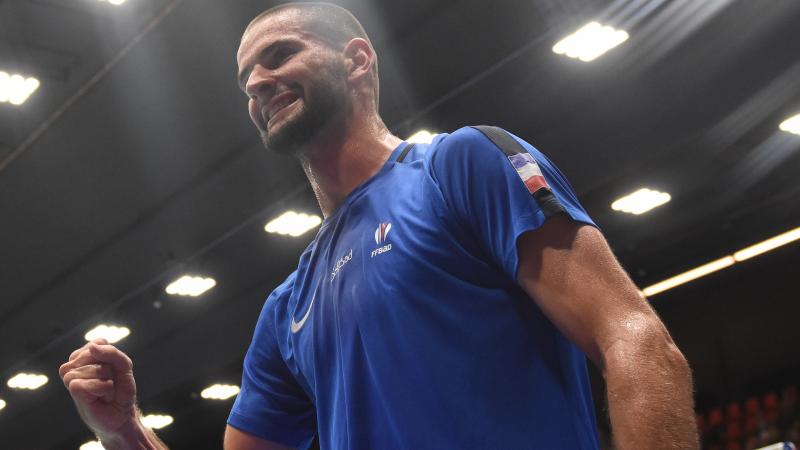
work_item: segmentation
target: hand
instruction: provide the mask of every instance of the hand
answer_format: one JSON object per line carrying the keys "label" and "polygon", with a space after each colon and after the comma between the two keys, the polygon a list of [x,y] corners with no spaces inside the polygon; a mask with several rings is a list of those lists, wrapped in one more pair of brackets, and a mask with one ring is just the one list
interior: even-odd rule
{"label": "hand", "polygon": [[132,361],[128,356],[100,337],[88,343],[71,354],[68,361],[60,366],[59,373],[76,406],[81,418],[99,438],[119,436],[137,424],[136,395],[136,387],[132,369]]}

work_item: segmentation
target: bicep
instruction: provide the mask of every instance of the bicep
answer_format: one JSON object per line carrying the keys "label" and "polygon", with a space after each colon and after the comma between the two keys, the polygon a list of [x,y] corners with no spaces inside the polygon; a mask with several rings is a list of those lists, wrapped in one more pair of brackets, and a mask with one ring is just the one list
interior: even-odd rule
{"label": "bicep", "polygon": [[224,450],[292,450],[292,447],[288,447],[280,444],[257,437],[228,425],[225,430],[224,445]]}
{"label": "bicep", "polygon": [[524,233],[517,241],[519,261],[517,276],[518,283],[560,331],[577,345],[601,370],[605,370],[605,360],[609,350],[621,340],[634,342],[644,334],[664,329],[653,310],[641,296],[637,288],[619,264],[599,230],[594,227],[571,220],[568,216],[561,214],[551,218],[538,229]]}

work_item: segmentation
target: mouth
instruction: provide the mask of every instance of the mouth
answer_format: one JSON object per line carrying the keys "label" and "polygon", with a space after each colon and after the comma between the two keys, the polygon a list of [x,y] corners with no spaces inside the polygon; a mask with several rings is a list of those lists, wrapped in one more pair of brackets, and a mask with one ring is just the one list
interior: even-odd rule
{"label": "mouth", "polygon": [[288,109],[288,108],[296,103],[300,96],[292,92],[285,92],[278,95],[271,100],[262,110],[262,116],[265,123],[268,124],[275,117],[283,111]]}

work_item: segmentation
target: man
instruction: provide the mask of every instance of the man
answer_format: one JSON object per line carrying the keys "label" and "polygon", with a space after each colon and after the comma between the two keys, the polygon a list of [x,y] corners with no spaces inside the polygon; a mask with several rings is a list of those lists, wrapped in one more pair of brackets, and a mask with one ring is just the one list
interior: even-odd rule
{"label": "man", "polygon": [[[264,12],[245,30],[237,56],[241,86],[249,98],[249,113],[267,148],[298,157],[326,218],[316,237],[300,258],[298,269],[266,300],[245,360],[241,390],[229,417],[223,446],[228,450],[306,448],[317,434],[323,449],[598,449],[598,443],[584,354],[602,370],[607,382],[609,412],[618,449],[698,449],[692,405],[691,375],[686,361],[649,305],[642,299],[558,170],[532,146],[496,128],[465,128],[437,136],[432,144],[412,146],[391,134],[378,115],[377,56],[358,21],[342,8],[326,4],[287,4]],[[167,448],[139,420],[130,358],[100,339],[75,351],[59,371],[82,417],[107,449]]]}

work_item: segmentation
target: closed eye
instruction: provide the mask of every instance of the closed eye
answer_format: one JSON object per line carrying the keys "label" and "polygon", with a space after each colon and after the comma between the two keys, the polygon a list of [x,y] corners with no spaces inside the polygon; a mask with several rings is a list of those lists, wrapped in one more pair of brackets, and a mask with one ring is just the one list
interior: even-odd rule
{"label": "closed eye", "polygon": [[268,66],[271,69],[275,69],[279,67],[286,61],[296,52],[294,49],[284,46],[275,50],[275,52],[270,56]]}
{"label": "closed eye", "polygon": [[[259,62],[269,69],[274,70],[281,66],[287,60],[293,55],[299,51],[300,47],[298,44],[284,40],[273,43],[260,51],[259,58]],[[246,91],[246,84],[253,67],[250,66],[238,75],[238,85],[242,91]]]}

